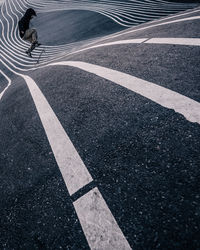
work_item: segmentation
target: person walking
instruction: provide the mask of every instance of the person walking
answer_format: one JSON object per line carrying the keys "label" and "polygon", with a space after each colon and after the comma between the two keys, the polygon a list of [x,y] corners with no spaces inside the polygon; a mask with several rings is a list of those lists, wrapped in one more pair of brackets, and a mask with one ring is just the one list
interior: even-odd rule
{"label": "person walking", "polygon": [[31,52],[37,47],[41,45],[42,44],[38,43],[38,37],[36,29],[32,28],[29,28],[30,20],[35,16],[37,16],[35,11],[31,8],[30,8],[26,10],[26,12],[23,17],[19,20],[18,24],[20,36],[22,39],[31,43],[31,45],[30,47],[26,52],[29,57],[32,57]]}

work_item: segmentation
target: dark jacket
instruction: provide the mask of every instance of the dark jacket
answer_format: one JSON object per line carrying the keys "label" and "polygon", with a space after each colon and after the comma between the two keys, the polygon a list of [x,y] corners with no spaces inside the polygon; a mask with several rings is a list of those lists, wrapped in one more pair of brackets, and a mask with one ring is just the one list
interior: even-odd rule
{"label": "dark jacket", "polygon": [[36,12],[31,8],[27,9],[27,10],[24,16],[22,17],[18,23],[20,35],[21,39],[23,37],[26,30],[29,29],[29,25],[31,18],[31,16],[36,16]]}

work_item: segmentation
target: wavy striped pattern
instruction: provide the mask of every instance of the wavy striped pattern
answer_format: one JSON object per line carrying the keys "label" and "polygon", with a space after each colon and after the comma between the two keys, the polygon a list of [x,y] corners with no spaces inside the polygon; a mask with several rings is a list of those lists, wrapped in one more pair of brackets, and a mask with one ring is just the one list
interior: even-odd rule
{"label": "wavy striped pattern", "polygon": [[[0,74],[5,78],[7,85],[0,94],[0,102],[6,90],[7,90],[12,83],[12,79],[7,76],[8,72],[24,79],[28,87],[50,144],[53,153],[58,166],[62,174],[70,195],[74,194],[79,190],[92,182],[93,180],[66,132],[65,131],[49,103],[34,80],[23,72],[35,69],[52,66],[57,66],[74,67],[107,80],[123,87],[158,104],[163,108],[173,109],[176,112],[184,116],[188,121],[200,124],[199,103],[183,95],[161,86],[158,84],[144,80],[122,72],[85,62],[71,61],[61,61],[62,58],[71,54],[98,48],[104,46],[112,46],[142,43],[167,44],[187,45],[200,46],[200,38],[143,38],[122,40],[121,34],[130,34],[137,31],[159,26],[200,19],[199,9],[189,12],[198,14],[195,16],[189,16],[184,13],[178,14],[179,19],[174,19],[174,16],[157,21],[152,20],[188,9],[197,6],[196,4],[183,4],[169,2],[161,0],[132,0],[127,1],[105,0],[62,0],[58,1],[52,0],[5,0],[1,7],[0,24],[0,28],[2,35],[0,38],[0,64],[7,69],[5,74],[1,69]],[[32,59],[26,56],[25,51],[30,45],[20,38],[17,25],[18,21],[24,13],[26,9],[32,7],[39,13],[58,12],[65,10],[83,10],[95,12],[105,16],[124,28],[128,28],[149,21],[153,21],[148,25],[143,25],[138,28],[124,30],[120,32],[104,37],[93,38],[83,41],[68,44],[53,46],[42,46],[34,50]],[[131,249],[129,243],[117,223],[97,187],[96,187],[76,200],[73,204],[79,219],[86,238],[91,249]],[[118,38],[118,40],[106,40],[109,38]],[[40,64],[36,63],[40,57]],[[41,53],[44,49],[45,53]],[[96,238],[96,242],[92,239]]]}
{"label": "wavy striped pattern", "polygon": [[[3,60],[11,66],[18,70],[26,70],[36,68],[38,67],[36,59],[28,58],[24,52],[29,46],[29,44],[25,42],[19,37],[17,23],[27,8],[32,7],[39,13],[68,10],[84,10],[96,12],[109,18],[118,24],[124,27],[129,27],[149,21],[153,20],[157,18],[195,7],[197,4],[189,4],[175,3],[159,0],[146,0],[142,1],[138,0],[131,1],[116,1],[112,0],[110,1],[104,0],[100,1],[96,0],[85,0],[81,1],[77,0],[62,0],[58,1],[54,0],[43,1],[37,0],[5,0],[1,8],[1,12],[0,27],[2,35],[0,41],[1,60]],[[85,45],[85,41],[78,42],[56,46],[45,46],[45,51],[45,53],[41,53],[44,47],[42,46],[33,52],[33,57],[39,58],[41,54],[40,63],[40,65],[43,65],[59,58],[64,54],[68,54],[81,48]],[[87,43],[95,42],[98,38],[87,40]]]}

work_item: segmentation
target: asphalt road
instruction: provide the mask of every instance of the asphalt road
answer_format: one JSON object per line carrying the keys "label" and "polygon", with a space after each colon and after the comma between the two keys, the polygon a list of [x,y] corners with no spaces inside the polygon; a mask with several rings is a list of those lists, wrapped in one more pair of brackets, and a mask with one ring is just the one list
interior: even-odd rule
{"label": "asphalt road", "polygon": [[[0,249],[169,249],[200,249],[200,187],[199,183],[200,151],[200,103],[199,67],[200,61],[199,16],[200,10],[197,5],[171,3],[167,5],[156,1],[152,7],[153,18],[144,23],[143,17],[148,14],[145,3],[140,18],[141,25],[127,27],[123,26],[127,21],[128,13],[133,18],[134,8],[125,14],[127,7],[123,1],[110,2],[111,7],[104,3],[99,7],[96,3],[87,1],[84,11],[81,4],[77,10],[73,4],[58,5],[59,11],[49,11],[54,8],[53,2],[47,7],[39,1],[31,2],[38,12],[38,18],[32,22],[38,28],[39,38],[43,45],[33,53],[33,59],[26,57],[24,50],[28,45],[23,42],[14,28],[20,13],[28,6],[28,2],[15,0],[12,4],[7,2],[3,5],[1,14],[0,67],[0,186],[1,199],[0,206]],[[155,20],[154,6],[161,8],[160,12],[172,15]],[[118,16],[119,2],[123,12],[120,23],[116,22]],[[36,62],[43,48],[45,50],[38,65]],[[180,13],[184,8],[189,10]],[[161,41],[157,38],[167,38]]]}

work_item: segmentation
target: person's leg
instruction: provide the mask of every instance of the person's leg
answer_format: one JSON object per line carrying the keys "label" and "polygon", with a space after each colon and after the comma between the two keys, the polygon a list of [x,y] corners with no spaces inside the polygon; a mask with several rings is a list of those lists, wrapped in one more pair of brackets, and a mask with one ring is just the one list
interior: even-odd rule
{"label": "person's leg", "polygon": [[32,29],[32,43],[37,43],[37,40],[38,38],[36,29]]}
{"label": "person's leg", "polygon": [[31,55],[31,53],[35,48],[36,47],[40,45],[37,40],[37,38],[38,38],[36,29],[28,29],[25,33],[24,38],[23,36],[23,40],[29,41],[31,44],[30,48],[25,52],[29,55],[30,57]]}
{"label": "person's leg", "polygon": [[[34,34],[36,30],[34,29],[30,29],[26,30],[26,31],[22,39],[26,41],[29,41],[31,43],[34,41],[32,40],[36,38],[36,35]],[[31,37],[34,36],[34,38]],[[37,35],[37,32],[36,33]]]}

